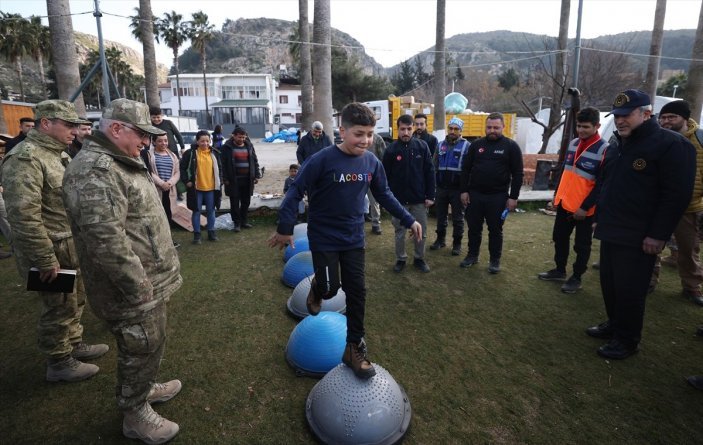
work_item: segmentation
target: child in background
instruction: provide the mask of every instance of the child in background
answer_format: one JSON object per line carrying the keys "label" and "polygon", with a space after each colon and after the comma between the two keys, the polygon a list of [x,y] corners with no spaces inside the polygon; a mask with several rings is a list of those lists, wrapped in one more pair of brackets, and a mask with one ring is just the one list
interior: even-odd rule
{"label": "child in background", "polygon": [[294,247],[292,236],[297,207],[306,192],[309,198],[308,236],[315,274],[306,303],[310,315],[315,316],[321,311],[321,299],[333,298],[340,286],[345,290],[347,307],[347,342],[342,360],[360,378],[366,379],[375,375],[375,369],[367,357],[364,326],[366,288],[365,281],[364,199],[369,188],[378,202],[410,230],[416,240],[422,239],[422,228],[395,198],[388,187],[385,172],[381,163],[368,149],[374,141],[375,113],[361,103],[350,103],[342,109],[340,131],[343,141],[340,145],[330,145],[308,159],[295,180],[290,185],[279,211],[279,222],[277,230],[268,240],[269,246],[282,248],[289,244]]}
{"label": "child in background", "polygon": [[[289,177],[285,180],[283,192],[286,193],[292,184],[296,177],[299,169],[299,164],[291,164],[289,167]],[[298,216],[297,220],[300,222],[304,222],[305,203],[302,199],[298,205]]]}

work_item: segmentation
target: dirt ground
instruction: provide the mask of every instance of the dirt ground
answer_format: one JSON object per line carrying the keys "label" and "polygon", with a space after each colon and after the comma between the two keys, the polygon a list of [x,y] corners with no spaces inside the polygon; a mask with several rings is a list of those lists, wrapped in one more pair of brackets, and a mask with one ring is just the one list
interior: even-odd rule
{"label": "dirt ground", "polygon": [[297,163],[296,154],[296,144],[292,143],[267,143],[260,140],[253,140],[260,168],[265,168],[263,176],[259,181],[255,188],[255,192],[262,195],[273,194],[282,194],[285,179],[288,177],[288,168],[290,164]]}

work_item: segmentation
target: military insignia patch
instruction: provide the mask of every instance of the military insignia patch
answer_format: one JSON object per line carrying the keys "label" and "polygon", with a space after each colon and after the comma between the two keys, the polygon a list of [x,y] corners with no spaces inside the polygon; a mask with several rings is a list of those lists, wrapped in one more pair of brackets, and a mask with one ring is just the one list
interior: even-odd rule
{"label": "military insignia patch", "polygon": [[630,101],[629,97],[624,93],[619,93],[616,97],[613,103],[614,108],[615,107],[620,107],[624,105]]}
{"label": "military insignia patch", "polygon": [[641,158],[639,158],[634,161],[633,162],[633,169],[640,171],[644,169],[645,169],[647,164],[645,160]]}

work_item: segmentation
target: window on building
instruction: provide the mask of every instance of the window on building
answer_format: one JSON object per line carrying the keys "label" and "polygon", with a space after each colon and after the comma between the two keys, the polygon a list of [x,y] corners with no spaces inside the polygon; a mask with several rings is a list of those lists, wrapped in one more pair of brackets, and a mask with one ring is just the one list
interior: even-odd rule
{"label": "window on building", "polygon": [[288,96],[284,95],[280,95],[282,96],[279,96],[279,103],[282,104],[288,104]]}

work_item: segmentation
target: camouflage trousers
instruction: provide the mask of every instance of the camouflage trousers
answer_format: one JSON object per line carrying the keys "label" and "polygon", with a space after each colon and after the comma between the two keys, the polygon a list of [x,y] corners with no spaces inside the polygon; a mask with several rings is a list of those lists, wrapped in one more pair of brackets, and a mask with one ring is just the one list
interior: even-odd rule
{"label": "camouflage trousers", "polygon": [[123,320],[108,320],[109,327],[116,339],[118,355],[116,397],[118,408],[123,411],[129,410],[140,406],[145,402],[149,392],[156,379],[165,347],[166,334],[165,330],[167,318],[165,302],[144,313],[135,317]]}
{"label": "camouflage trousers", "polygon": [[56,359],[66,356],[72,352],[72,344],[80,343],[82,339],[83,327],[80,322],[85,305],[86,295],[81,276],[79,270],[76,279],[76,288],[74,293],[61,293],[39,292],[42,302],[41,312],[38,324],[38,344],[40,351],[48,357]]}

